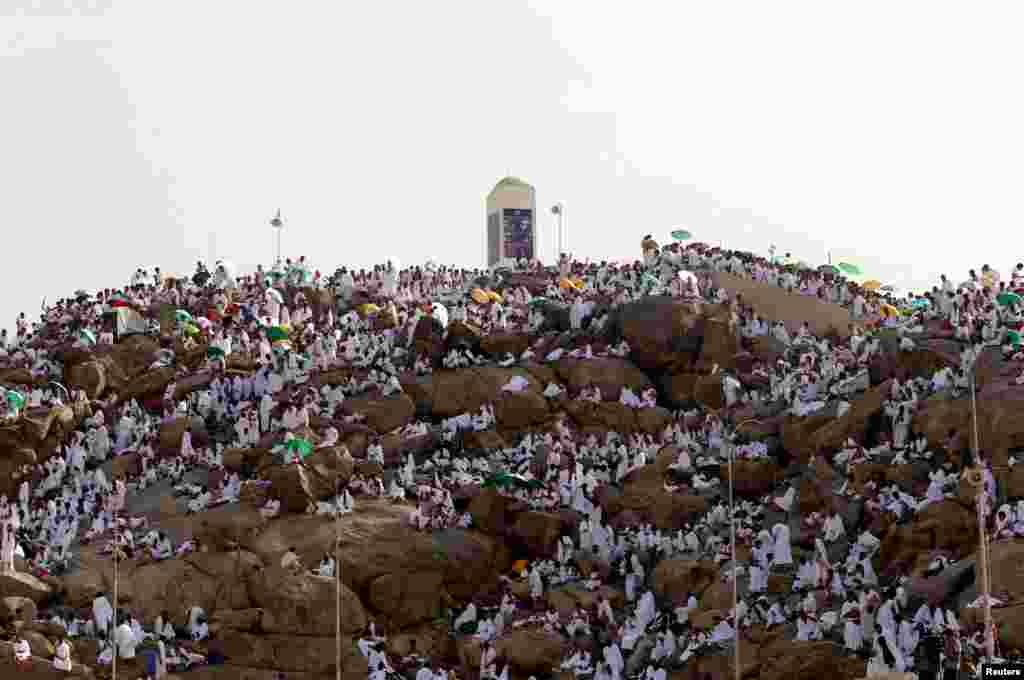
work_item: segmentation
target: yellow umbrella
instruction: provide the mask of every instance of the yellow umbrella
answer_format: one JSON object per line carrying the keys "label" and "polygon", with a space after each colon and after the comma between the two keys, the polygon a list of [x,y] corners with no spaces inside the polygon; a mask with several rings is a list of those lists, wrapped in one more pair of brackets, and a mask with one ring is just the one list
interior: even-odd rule
{"label": "yellow umbrella", "polygon": [[376,305],[371,303],[361,304],[357,309],[362,315],[366,315],[380,312],[380,308]]}
{"label": "yellow umbrella", "polygon": [[880,308],[882,314],[887,317],[892,317],[899,316],[900,314],[899,310],[895,307],[891,305],[887,304],[883,304]]}
{"label": "yellow umbrella", "polygon": [[490,301],[498,303],[501,303],[503,300],[502,296],[498,293],[489,289],[487,289],[484,291]]}
{"label": "yellow umbrella", "polygon": [[481,304],[486,304],[491,300],[487,293],[483,290],[479,288],[475,288],[471,291],[470,296],[476,303]]}
{"label": "yellow umbrella", "polygon": [[883,284],[877,280],[869,280],[860,285],[865,290],[873,291],[880,290]]}
{"label": "yellow umbrella", "polygon": [[571,279],[571,280],[574,285],[576,289],[582,289],[584,285],[584,281],[582,279],[578,278],[576,278]]}
{"label": "yellow umbrella", "polygon": [[564,290],[574,289],[578,289],[578,287],[574,281],[568,278],[562,277],[559,282],[559,287]]}

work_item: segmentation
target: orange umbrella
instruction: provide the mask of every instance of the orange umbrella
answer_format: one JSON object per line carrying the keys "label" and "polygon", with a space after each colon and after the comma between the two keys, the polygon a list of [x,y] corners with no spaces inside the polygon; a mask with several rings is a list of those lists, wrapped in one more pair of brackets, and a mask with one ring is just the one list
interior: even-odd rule
{"label": "orange umbrella", "polygon": [[522,574],[526,569],[528,565],[528,561],[524,559],[521,559],[514,562],[511,569],[517,573]]}

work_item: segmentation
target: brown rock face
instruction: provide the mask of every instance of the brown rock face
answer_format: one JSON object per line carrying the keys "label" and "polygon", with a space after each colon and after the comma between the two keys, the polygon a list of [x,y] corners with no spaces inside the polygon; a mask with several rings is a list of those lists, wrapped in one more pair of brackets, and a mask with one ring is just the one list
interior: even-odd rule
{"label": "brown rock face", "polygon": [[342,405],[342,410],[346,415],[361,414],[365,416],[366,425],[381,434],[387,433],[411,423],[415,415],[415,406],[411,398],[405,394],[398,394],[393,396],[377,398],[369,397],[358,397],[345,400]]}
{"label": "brown rock face", "polygon": [[678,559],[670,559],[659,562],[652,575],[652,587],[655,594],[670,601],[674,607],[685,605],[690,593],[697,595],[701,594],[716,580],[718,572],[717,566],[713,562],[707,561],[694,561]]}
{"label": "brown rock face", "polygon": [[316,564],[333,543],[337,531],[341,537],[340,572],[343,581],[374,613],[394,627],[405,627],[433,619],[440,613],[445,592],[458,599],[468,598],[493,584],[497,572],[508,569],[510,560],[499,540],[477,532],[456,530],[428,534],[410,529],[402,519],[410,508],[379,501],[358,500],[356,513],[345,516],[337,522],[314,516],[297,516],[271,522],[261,534],[250,542],[249,547],[268,562],[275,563],[288,547],[294,547],[305,565]]}
{"label": "brown rock face", "polygon": [[637,394],[651,386],[651,381],[646,374],[630,362],[622,359],[608,358],[578,359],[563,358],[556,365],[556,373],[573,394],[588,386],[598,387],[606,400],[618,400],[623,389],[627,387]]}
{"label": "brown rock face", "polygon": [[700,349],[703,330],[703,319],[693,305],[684,303],[669,297],[649,297],[614,309],[609,320],[613,335],[617,334],[627,341],[631,349],[630,359],[644,370],[668,370],[681,373],[695,361]]}
{"label": "brown rock face", "polygon": [[880,554],[882,569],[878,574],[892,576],[902,573],[909,573],[917,554],[924,551],[941,550],[959,560],[973,552],[977,544],[977,519],[972,510],[955,500],[949,500],[930,504],[917,514],[912,524],[892,526],[882,539]]}
{"label": "brown rock face", "polygon": [[[339,619],[343,636],[361,632],[367,625],[366,614],[358,598],[343,584],[339,586],[334,579],[307,574],[293,574],[276,566],[272,566],[263,570],[260,578],[253,579],[249,588],[253,605],[263,610],[262,629],[268,633],[325,637],[335,636]],[[334,606],[337,587],[341,588],[341,613],[339,618]]]}
{"label": "brown rock face", "polygon": [[[1018,416],[1024,406],[1024,397],[1019,395],[1013,398],[1008,395],[1002,398],[978,395],[977,402],[978,436],[981,451],[989,453],[993,466],[1006,467],[1010,449],[1024,447],[1024,420]],[[968,397],[956,400],[932,398],[925,401],[914,416],[913,426],[916,431],[925,435],[932,446],[943,446],[950,429],[960,433],[962,443],[967,444],[973,439],[971,401]]]}
{"label": "brown rock face", "polygon": [[842,306],[831,304],[810,296],[795,293],[791,294],[779,287],[768,283],[740,277],[727,273],[715,272],[710,275],[714,285],[735,294],[742,294],[743,302],[752,307],[762,318],[783,322],[791,334],[796,332],[806,320],[813,334],[820,337],[835,331],[842,338],[849,337],[851,319],[849,311]]}

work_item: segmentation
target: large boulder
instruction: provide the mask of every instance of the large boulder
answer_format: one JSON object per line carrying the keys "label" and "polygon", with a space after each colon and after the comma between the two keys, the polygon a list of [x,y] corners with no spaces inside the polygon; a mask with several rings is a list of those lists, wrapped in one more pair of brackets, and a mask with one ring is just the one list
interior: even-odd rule
{"label": "large boulder", "polygon": [[292,464],[274,465],[262,472],[262,476],[271,483],[269,494],[281,500],[281,513],[304,513],[318,496],[314,481],[303,465]]}
{"label": "large boulder", "polygon": [[409,508],[385,502],[359,499],[354,512],[335,521],[310,515],[293,517],[287,521],[271,522],[263,532],[249,543],[249,547],[269,562],[279,560],[282,553],[293,546],[305,564],[316,564],[334,544],[336,535],[340,535],[340,572],[342,580],[376,616],[389,622],[389,626],[400,628],[435,619],[440,615],[445,598],[468,599],[493,582],[496,575],[509,567],[512,560],[499,540],[476,532],[453,530],[425,533],[410,528],[406,518]]}
{"label": "large boulder", "polygon": [[28,599],[37,604],[51,595],[52,590],[50,586],[31,574],[23,572],[0,573],[0,597],[14,597]]}
{"label": "large boulder", "polygon": [[631,349],[630,359],[644,370],[664,370],[670,372],[684,372],[690,367],[700,353],[703,333],[703,319],[697,307],[668,296],[651,296],[615,308],[610,314],[606,326],[610,341],[626,340]]}
{"label": "large boulder", "polygon": [[717,579],[718,569],[714,562],[704,561],[695,561],[679,559],[666,559],[659,562],[653,571],[651,584],[654,593],[669,602],[675,607],[685,605],[691,593],[698,595],[702,593]]}
{"label": "large boulder", "polygon": [[[977,419],[978,437],[983,451],[989,454],[993,465],[997,467],[1006,467],[1010,450],[1024,447],[1024,420],[1018,416],[1024,407],[1024,394],[1009,391],[1002,394],[996,393],[991,396],[982,393],[977,396]],[[926,436],[930,444],[935,447],[944,447],[951,429],[959,435],[959,441],[963,446],[972,441],[972,410],[970,397],[953,400],[938,397],[933,397],[923,402],[914,417],[913,426],[914,430]]]}
{"label": "large boulder", "polygon": [[714,285],[725,290],[734,295],[742,295],[742,302],[751,307],[764,319],[783,322],[791,334],[795,333],[804,322],[808,323],[813,334],[823,336],[834,333],[845,339],[849,335],[851,320],[849,311],[842,306],[826,302],[812,296],[790,293],[773,284],[722,272],[714,272],[709,275]]}
{"label": "large boulder", "polygon": [[[367,624],[366,613],[358,598],[346,585],[337,583],[335,579],[306,574],[294,574],[279,567],[273,566],[262,571],[260,578],[253,579],[250,589],[253,605],[264,610],[261,628],[268,633],[317,636],[326,637],[335,635],[339,618],[342,634],[349,635],[363,631]],[[340,587],[341,617],[337,615],[334,604]]]}
{"label": "large boulder", "polygon": [[881,412],[885,401],[891,393],[891,380],[874,387],[853,402],[850,409],[840,418],[834,419],[815,431],[812,437],[812,445],[816,451],[822,452],[839,450],[844,446],[847,439],[852,439],[857,442],[866,443],[870,420]]}
{"label": "large boulder", "polygon": [[653,385],[647,375],[632,363],[622,359],[608,358],[578,359],[563,358],[554,365],[559,377],[574,394],[585,387],[598,387],[606,400],[618,400],[624,387],[629,388],[636,394]]}
{"label": "large boulder", "polygon": [[343,412],[347,415],[360,414],[364,416],[366,425],[381,434],[388,433],[409,423],[413,420],[416,410],[413,400],[405,394],[399,394],[389,397],[355,397],[344,401],[341,406]]}

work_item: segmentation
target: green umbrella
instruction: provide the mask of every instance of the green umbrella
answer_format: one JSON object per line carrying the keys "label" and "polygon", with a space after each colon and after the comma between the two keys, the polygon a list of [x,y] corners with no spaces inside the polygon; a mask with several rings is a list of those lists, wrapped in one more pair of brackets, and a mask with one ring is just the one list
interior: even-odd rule
{"label": "green umbrella", "polygon": [[266,332],[269,339],[274,342],[281,340],[285,340],[289,338],[289,333],[279,326],[272,326],[267,328]]}
{"label": "green umbrella", "polygon": [[661,280],[649,273],[645,273],[642,277],[643,282],[653,286],[661,285]]}
{"label": "green umbrella", "polygon": [[527,303],[531,306],[534,306],[544,304],[548,300],[544,297],[534,297]]}
{"label": "green umbrella", "polygon": [[529,488],[538,488],[543,485],[539,480],[533,479],[527,479],[521,475],[509,473],[497,473],[485,479],[481,486],[484,487],[499,487],[517,486]]}
{"label": "green umbrella", "polygon": [[81,338],[90,344],[96,345],[97,341],[96,335],[89,329],[82,329],[79,334]]}
{"label": "green umbrella", "polygon": [[312,444],[308,439],[301,438],[290,439],[286,445],[287,449],[295,453],[299,454],[301,458],[304,458],[311,454],[314,448]]}
{"label": "green umbrella", "polygon": [[208,358],[224,358],[225,354],[224,350],[218,346],[210,346],[208,349]]}
{"label": "green umbrella", "polygon": [[997,297],[997,302],[1002,305],[1007,306],[1021,302],[1021,296],[1015,293],[1009,292],[1002,292]]}
{"label": "green umbrella", "polygon": [[862,274],[861,269],[856,265],[847,262],[843,262],[838,265],[838,267],[841,271],[849,275],[858,276]]}
{"label": "green umbrella", "polygon": [[686,230],[681,229],[679,230],[675,230],[671,232],[672,238],[679,241],[683,241],[688,240],[692,238],[692,234]]}
{"label": "green umbrella", "polygon": [[6,393],[7,401],[10,408],[15,409],[20,409],[24,408],[26,402],[24,397],[20,392],[13,390],[8,390]]}
{"label": "green umbrella", "polygon": [[175,317],[177,321],[184,322],[189,322],[193,320],[192,315],[187,311],[183,309],[178,309],[175,313]]}
{"label": "green umbrella", "polygon": [[1007,340],[1015,346],[1019,346],[1021,343],[1021,337],[1019,332],[1014,330],[1007,330]]}

